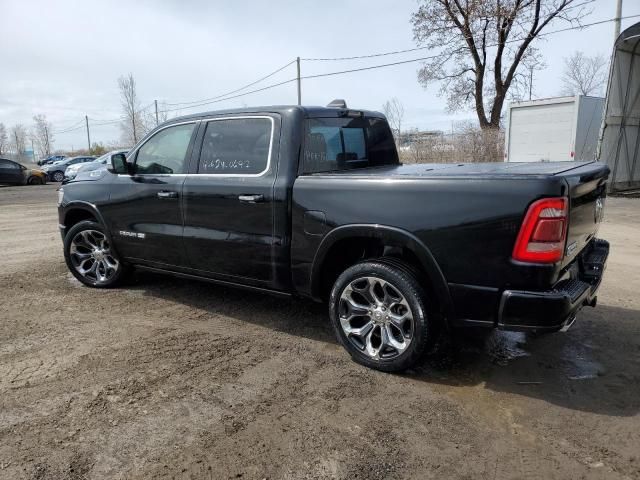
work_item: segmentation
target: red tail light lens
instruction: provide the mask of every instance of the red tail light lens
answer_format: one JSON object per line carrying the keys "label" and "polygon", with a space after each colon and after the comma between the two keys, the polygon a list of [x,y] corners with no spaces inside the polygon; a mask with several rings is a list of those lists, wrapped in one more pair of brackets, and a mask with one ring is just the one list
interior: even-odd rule
{"label": "red tail light lens", "polygon": [[514,260],[535,263],[554,263],[562,259],[566,240],[568,201],[564,196],[559,198],[549,198],[536,201],[529,208],[526,214],[515,244],[512,256]]}

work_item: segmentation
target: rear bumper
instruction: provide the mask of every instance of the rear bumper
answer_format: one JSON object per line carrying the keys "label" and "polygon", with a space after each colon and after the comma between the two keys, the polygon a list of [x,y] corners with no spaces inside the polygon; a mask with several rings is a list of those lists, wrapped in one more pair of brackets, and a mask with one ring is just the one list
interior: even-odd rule
{"label": "rear bumper", "polygon": [[607,258],[609,253],[609,243],[603,240],[594,240],[589,249],[578,259],[579,265],[579,272],[575,278],[561,280],[552,289],[545,291],[534,291],[506,290],[501,294],[497,323],[498,328],[508,330],[531,331],[558,331],[569,327],[573,322],[578,311],[585,305],[595,306],[597,294],[606,265]]}

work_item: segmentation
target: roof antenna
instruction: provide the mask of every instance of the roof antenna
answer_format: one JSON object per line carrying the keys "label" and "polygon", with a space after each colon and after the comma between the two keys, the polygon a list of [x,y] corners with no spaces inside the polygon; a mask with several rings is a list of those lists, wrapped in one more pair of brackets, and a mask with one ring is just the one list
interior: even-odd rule
{"label": "roof antenna", "polygon": [[327,106],[327,107],[332,108],[341,108],[346,109],[347,107],[346,101],[343,99],[334,99],[334,100],[330,102]]}

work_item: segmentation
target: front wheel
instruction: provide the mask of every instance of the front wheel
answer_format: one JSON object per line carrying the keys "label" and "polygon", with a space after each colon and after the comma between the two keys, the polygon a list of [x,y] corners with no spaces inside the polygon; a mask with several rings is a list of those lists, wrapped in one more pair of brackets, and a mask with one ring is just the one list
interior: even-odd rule
{"label": "front wheel", "polygon": [[43,184],[43,180],[40,177],[36,176],[30,176],[28,180],[28,185],[41,185]]}
{"label": "front wheel", "polygon": [[62,182],[64,178],[64,173],[60,171],[55,171],[52,175],[52,179],[56,182]]}
{"label": "front wheel", "polygon": [[71,228],[64,238],[64,254],[66,263],[70,271],[79,281],[88,286],[100,288],[107,288],[115,286],[122,281],[128,272],[127,266],[122,262],[114,250],[101,224],[91,221],[82,221]]}
{"label": "front wheel", "polygon": [[418,362],[425,351],[431,334],[431,322],[427,315],[426,294],[410,270],[383,262],[372,261],[354,265],[343,272],[336,281],[332,289],[329,301],[330,317],[338,339],[355,361],[368,367],[389,372],[395,372],[405,370]]}

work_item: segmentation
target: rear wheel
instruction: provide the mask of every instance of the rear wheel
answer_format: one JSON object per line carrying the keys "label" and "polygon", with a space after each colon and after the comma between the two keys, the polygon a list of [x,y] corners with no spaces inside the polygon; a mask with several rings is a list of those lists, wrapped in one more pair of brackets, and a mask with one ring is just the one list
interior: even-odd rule
{"label": "rear wheel", "polygon": [[64,246],[65,260],[70,271],[79,281],[88,286],[100,288],[106,288],[115,286],[122,281],[128,272],[128,268],[123,263],[114,250],[101,225],[92,221],[82,221],[71,228],[65,237]]}
{"label": "rear wheel", "polygon": [[390,372],[401,371],[411,367],[421,358],[426,349],[431,330],[431,321],[427,314],[426,299],[425,293],[413,274],[408,270],[380,261],[372,261],[354,265],[341,274],[336,281],[330,295],[329,305],[332,324],[339,340],[355,361],[371,368]]}

